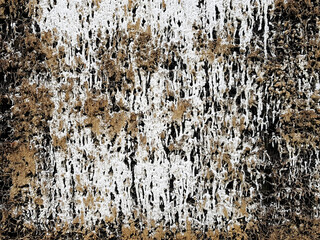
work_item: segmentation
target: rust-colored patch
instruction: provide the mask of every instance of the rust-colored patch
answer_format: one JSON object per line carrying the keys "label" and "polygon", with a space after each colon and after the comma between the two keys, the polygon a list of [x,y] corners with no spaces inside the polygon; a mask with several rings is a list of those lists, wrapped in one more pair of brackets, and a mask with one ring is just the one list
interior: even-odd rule
{"label": "rust-colored patch", "polygon": [[232,43],[232,38],[228,38],[229,42],[223,42],[223,39],[220,37],[214,40],[208,39],[208,35],[203,31],[201,27],[196,24],[193,25],[193,30],[195,31],[195,35],[193,44],[196,52],[199,53],[201,62],[202,61],[208,61],[211,63],[216,59],[222,56],[227,56],[231,54],[231,48],[235,46]]}
{"label": "rust-colored patch", "polygon": [[125,125],[128,118],[125,112],[122,112],[118,113],[114,113],[110,120],[110,125],[109,134],[111,138],[112,139],[115,135],[119,135],[119,134],[121,130]]}
{"label": "rust-colored patch", "polygon": [[102,121],[100,120],[101,118],[104,122],[108,122],[109,120],[108,102],[106,98],[102,96],[97,97],[92,95],[92,93],[88,92],[87,93],[88,96],[84,104],[84,109],[83,113],[88,116],[87,117],[86,121],[85,119],[85,124],[91,127],[93,133],[97,134],[95,135],[100,135],[102,129],[101,128]]}
{"label": "rust-colored patch", "polygon": [[137,67],[141,68],[149,72],[153,72],[157,70],[158,66],[158,62],[160,58],[160,50],[158,46],[157,41],[153,39],[150,26],[148,26],[146,31],[140,33],[136,40],[135,45],[134,51],[136,52],[136,61]]}
{"label": "rust-colored patch", "polygon": [[102,0],[93,0],[93,4],[97,7],[97,11],[100,7],[100,4]]}
{"label": "rust-colored patch", "polygon": [[39,198],[35,198],[34,202],[35,202],[36,205],[43,205],[43,199]]}
{"label": "rust-colored patch", "polygon": [[87,197],[83,198],[83,201],[86,207],[93,207],[94,205],[94,201],[95,203],[94,198],[94,197],[90,192]]}
{"label": "rust-colored patch", "polygon": [[129,226],[130,227],[123,226],[122,229],[122,234],[121,238],[124,239],[129,240],[133,239],[131,240],[139,240],[140,238],[140,234],[138,229],[134,226],[134,222],[131,222]]}
{"label": "rust-colored patch", "polygon": [[182,119],[185,112],[190,105],[190,103],[186,101],[180,101],[182,100],[178,101],[177,105],[173,110],[172,120],[175,121],[176,121],[180,122]]}
{"label": "rust-colored patch", "polygon": [[26,144],[21,144],[16,150],[8,154],[7,158],[10,162],[9,166],[7,171],[11,173],[12,185],[10,192],[10,199],[13,200],[15,196],[19,194],[24,192],[25,187],[30,187],[34,185],[30,183],[34,180],[32,178],[36,172],[36,150],[30,147]]}
{"label": "rust-colored patch", "polygon": [[138,133],[138,120],[139,116],[137,114],[133,113],[132,114],[131,112],[130,117],[128,121],[128,129],[127,131],[130,135],[131,134],[132,137],[136,137]]}
{"label": "rust-colored patch", "polygon": [[12,110],[13,114],[17,119],[14,123],[15,133],[16,137],[21,137],[28,140],[29,135],[33,134],[37,132],[45,127],[47,121],[52,117],[52,113],[54,104],[51,100],[52,95],[50,93],[45,87],[38,87],[34,84],[30,84],[25,81],[21,84],[21,89],[19,93],[20,96],[16,96],[14,99],[15,103]]}
{"label": "rust-colored patch", "polygon": [[56,137],[58,136],[52,135],[52,141],[53,141],[52,143],[54,147],[59,147],[64,151],[68,150],[67,149],[67,140],[66,136],[65,136],[61,138]]}

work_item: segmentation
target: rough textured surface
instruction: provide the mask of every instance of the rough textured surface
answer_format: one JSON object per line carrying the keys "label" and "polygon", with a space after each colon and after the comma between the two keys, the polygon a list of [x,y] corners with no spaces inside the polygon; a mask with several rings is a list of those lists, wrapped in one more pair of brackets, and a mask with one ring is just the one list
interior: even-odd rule
{"label": "rough textured surface", "polygon": [[118,1],[96,0],[0,0],[0,53],[1,101],[0,236],[4,239],[233,239],[319,239],[319,187],[320,83],[319,79],[320,55],[320,0],[286,1],[259,0],[253,1],[166,0]]}

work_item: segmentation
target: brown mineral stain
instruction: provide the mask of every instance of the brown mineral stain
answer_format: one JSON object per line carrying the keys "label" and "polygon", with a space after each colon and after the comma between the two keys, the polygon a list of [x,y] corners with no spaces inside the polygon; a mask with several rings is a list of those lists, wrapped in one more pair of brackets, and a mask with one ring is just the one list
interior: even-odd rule
{"label": "brown mineral stain", "polygon": [[226,163],[228,168],[228,172],[231,173],[233,169],[233,168],[232,164],[230,160],[231,160],[231,158],[230,154],[226,153],[224,153],[222,157],[223,163]]}
{"label": "brown mineral stain", "polygon": [[65,49],[62,45],[57,48],[53,48],[53,43],[58,41],[58,36],[57,31],[58,30],[54,29],[52,31],[44,32],[41,33],[41,44],[38,45],[41,47],[41,51],[45,56],[45,61],[47,66],[50,70],[52,74],[56,77],[60,76],[61,70],[61,69],[65,69],[69,66],[66,66],[65,61]]}
{"label": "brown mineral stain", "polygon": [[183,232],[178,232],[176,235],[176,239],[191,240],[195,240],[197,239],[196,232],[192,230],[191,223],[188,219],[186,222],[186,232],[182,233]]}
{"label": "brown mineral stain", "polygon": [[147,142],[147,137],[144,135],[140,134],[140,140],[143,145],[146,146]]}
{"label": "brown mineral stain", "polygon": [[228,220],[229,217],[227,209],[224,207],[223,210],[224,218],[225,216]]}
{"label": "brown mineral stain", "polygon": [[81,179],[79,174],[76,175],[76,180],[78,184],[81,184],[80,178]]}
{"label": "brown mineral stain", "polygon": [[84,191],[84,188],[81,182],[80,175],[76,175],[76,190],[81,193]]}
{"label": "brown mineral stain", "polygon": [[166,135],[166,132],[164,130],[162,133],[161,131],[160,137],[161,139],[165,139]]}
{"label": "brown mineral stain", "polygon": [[206,237],[213,240],[219,240],[219,235],[220,235],[218,230],[213,231],[212,229],[209,229],[207,233],[206,232]]}
{"label": "brown mineral stain", "polygon": [[130,12],[133,8],[134,0],[128,0],[128,9]]}
{"label": "brown mineral stain", "polygon": [[85,211],[81,210],[80,220],[80,224],[82,225],[86,224],[85,223],[84,216],[85,218],[84,212]]}
{"label": "brown mineral stain", "polygon": [[143,240],[151,240],[152,238],[150,236],[149,231],[146,227],[142,232],[141,237]]}
{"label": "brown mineral stain", "polygon": [[61,151],[66,151],[67,149],[67,138],[66,136],[59,138],[55,135],[52,135],[52,139],[53,143],[52,141],[53,146],[58,147],[59,147],[63,150]]}
{"label": "brown mineral stain", "polygon": [[97,8],[98,11],[100,7],[100,4],[102,0],[93,0],[93,3]]}
{"label": "brown mineral stain", "polygon": [[51,118],[53,110],[54,105],[51,99],[52,95],[46,88],[42,87],[38,87],[34,84],[30,84],[24,81],[21,87],[20,96],[15,96],[15,103],[12,110],[13,114],[17,119],[14,123],[15,133],[17,137],[22,137],[26,139],[31,135],[37,132],[42,129],[45,125],[47,120]]}
{"label": "brown mineral stain", "polygon": [[[14,106],[10,109],[13,121],[9,120],[11,126],[13,130],[12,138],[16,140],[6,149],[3,156],[8,162],[3,171],[10,176],[11,185],[7,185],[9,196],[8,214],[16,221],[17,225],[14,229],[8,231],[16,231],[16,229],[21,227],[19,234],[25,232],[31,232],[36,230],[32,225],[20,220],[18,215],[22,215],[22,208],[28,201],[33,202],[37,205],[43,205],[43,200],[34,194],[39,186],[36,184],[37,180],[37,163],[41,161],[38,154],[41,150],[36,147],[42,144],[39,140],[35,140],[34,136],[41,136],[43,132],[48,132],[49,128],[47,122],[51,120],[54,105],[51,100],[52,94],[42,83],[32,83],[32,79],[34,74],[41,76],[44,74],[47,76],[51,74],[47,67],[45,61],[41,61],[45,55],[46,47],[42,41],[38,34],[34,33],[33,18],[30,18],[38,7],[35,1],[20,1],[11,0],[9,1],[0,1],[0,18],[4,19],[5,24],[10,26],[11,31],[5,30],[7,33],[6,39],[2,39],[1,44],[4,48],[1,50],[3,54],[0,63],[1,72],[9,75],[14,73],[14,86],[9,83],[8,93],[11,97]],[[5,16],[1,15],[5,4]],[[0,238],[2,238],[4,231],[0,231]],[[20,238],[27,237],[23,233]],[[34,139],[34,145],[29,142]],[[5,226],[1,224],[4,229],[10,226]],[[9,49],[7,44],[10,44],[11,48]],[[19,33],[15,31],[19,29]]]}
{"label": "brown mineral stain", "polygon": [[90,192],[85,199],[84,197],[83,199],[83,203],[84,203],[86,207],[93,207],[94,205],[94,197]]}
{"label": "brown mineral stain", "polygon": [[138,119],[136,119],[140,116],[136,115],[138,114],[132,113],[131,112],[130,117],[128,121],[128,128],[127,132],[133,137],[136,137],[138,133]]}
{"label": "brown mineral stain", "polygon": [[159,227],[158,226],[155,232],[154,237],[155,239],[160,240],[165,238],[165,232],[163,228],[163,226],[161,223]]}
{"label": "brown mineral stain", "polygon": [[11,171],[12,186],[10,190],[10,199],[12,199],[18,194],[23,191],[22,186],[30,186],[32,181],[33,181],[32,177],[36,174],[36,151],[34,147],[31,147],[26,144],[21,144],[17,149],[17,150],[7,155],[7,158],[10,162],[9,166],[8,171],[12,170]]}
{"label": "brown mineral stain", "polygon": [[43,205],[43,199],[39,198],[35,198],[34,202],[35,202],[36,205]]}
{"label": "brown mineral stain", "polygon": [[127,25],[127,29],[129,33],[129,37],[131,37],[135,38],[135,34],[138,34],[140,30],[141,23],[141,19],[139,18],[138,18],[135,23],[131,21],[128,21]]}
{"label": "brown mineral stain", "polygon": [[165,0],[162,0],[162,7],[165,11],[166,9],[166,5]]}
{"label": "brown mineral stain", "polygon": [[160,48],[159,48],[156,40],[154,40],[152,35],[150,26],[148,26],[146,31],[145,32],[141,32],[136,39],[134,46],[134,48],[136,63],[138,67],[143,69],[148,72],[152,73],[158,69],[158,63],[160,59]]}
{"label": "brown mineral stain", "polygon": [[44,42],[49,45],[52,45],[53,43],[53,39],[54,41],[52,31],[44,31],[42,32],[41,33],[41,38],[42,42]]}
{"label": "brown mineral stain", "polygon": [[190,105],[189,102],[185,101],[183,101],[179,100],[177,105],[173,110],[172,120],[175,121],[176,121],[180,122],[182,119],[185,112]]}
{"label": "brown mineral stain", "polygon": [[126,75],[129,80],[134,83],[135,81],[135,74],[133,70],[132,64],[130,64],[130,66],[128,70],[127,72],[126,70]]}
{"label": "brown mineral stain", "polygon": [[128,118],[125,112],[118,112],[120,113],[115,113],[111,116],[110,123],[109,136],[110,134],[111,140],[115,135],[119,135],[119,134],[121,130],[125,125]]}
{"label": "brown mineral stain", "polygon": [[0,0],[0,19],[5,19],[5,13],[4,15],[5,11],[5,1],[7,0]]}
{"label": "brown mineral stain", "polygon": [[241,202],[240,213],[244,216],[248,216],[247,208],[247,204],[245,200],[243,199]]}
{"label": "brown mineral stain", "polygon": [[85,233],[84,240],[87,240],[98,239],[98,237],[96,233],[94,232],[88,232],[86,235]]}
{"label": "brown mineral stain", "polygon": [[98,117],[94,117],[92,116],[85,119],[84,123],[89,126],[91,126],[91,128],[92,132],[96,135],[100,135],[101,131],[100,129],[101,127],[101,122],[99,118]]}
{"label": "brown mineral stain", "polygon": [[130,224],[129,222],[129,227],[127,226],[122,226],[122,234],[121,239],[134,240],[139,240],[140,238],[139,230],[134,226],[134,222],[132,220]]}
{"label": "brown mineral stain", "polygon": [[78,224],[80,221],[79,216],[78,216],[74,218],[72,224]]}
{"label": "brown mineral stain", "polygon": [[84,104],[84,108],[83,113],[88,116],[87,117],[84,123],[89,126],[91,127],[93,133],[97,134],[95,135],[100,135],[101,131],[101,126],[102,122],[99,117],[105,121],[103,122],[107,122],[109,121],[108,102],[106,98],[102,96],[94,96],[91,92],[87,91],[87,98]]}
{"label": "brown mineral stain", "polygon": [[320,96],[319,91],[315,91],[311,96],[311,99],[315,101],[316,102],[320,100]]}
{"label": "brown mineral stain", "polygon": [[[213,63],[214,60],[220,56],[227,56],[231,54],[231,48],[235,45],[231,44],[233,39],[230,34],[228,33],[229,38],[224,39],[224,40],[228,39],[226,43],[223,43],[223,38],[219,37],[215,40],[210,40],[208,37],[207,33],[203,31],[201,26],[200,26],[196,23],[193,24],[193,29],[195,32],[195,36],[193,41],[193,45],[195,49],[195,50],[200,56],[200,60],[203,61],[207,60],[209,63]],[[232,30],[232,26],[227,26],[229,27],[226,27],[227,32],[231,31]]]}
{"label": "brown mineral stain", "polygon": [[240,132],[243,132],[245,129],[246,128],[245,123],[245,117],[241,117],[240,120]]}
{"label": "brown mineral stain", "polygon": [[[290,109],[283,113],[280,120],[283,126],[280,130],[281,136],[289,143],[295,145],[301,146],[312,144],[316,145],[319,143],[320,125],[320,114],[316,111],[314,109],[310,110],[302,110]],[[297,101],[296,100],[296,104],[302,105],[305,103]],[[301,131],[297,131],[298,128]]]}

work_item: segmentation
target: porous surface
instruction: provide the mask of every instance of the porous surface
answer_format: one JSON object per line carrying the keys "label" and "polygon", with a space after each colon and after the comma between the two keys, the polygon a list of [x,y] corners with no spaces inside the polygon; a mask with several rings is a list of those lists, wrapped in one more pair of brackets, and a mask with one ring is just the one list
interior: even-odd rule
{"label": "porous surface", "polygon": [[0,103],[1,107],[0,122],[0,239],[320,239],[319,203],[320,189],[319,149],[320,139],[320,83],[319,79],[320,57],[320,0],[283,1],[263,0],[139,0],[0,0]]}

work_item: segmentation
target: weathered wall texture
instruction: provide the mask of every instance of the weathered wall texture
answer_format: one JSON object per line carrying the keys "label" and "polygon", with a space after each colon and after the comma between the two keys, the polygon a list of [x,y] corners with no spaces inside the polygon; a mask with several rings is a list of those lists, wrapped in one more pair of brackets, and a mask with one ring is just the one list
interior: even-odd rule
{"label": "weathered wall texture", "polygon": [[319,205],[320,187],[319,149],[320,138],[320,83],[319,78],[320,56],[320,15],[319,0],[282,1],[264,0],[140,0],[0,0],[0,86],[1,94],[0,235],[1,239],[263,239],[320,239]]}

